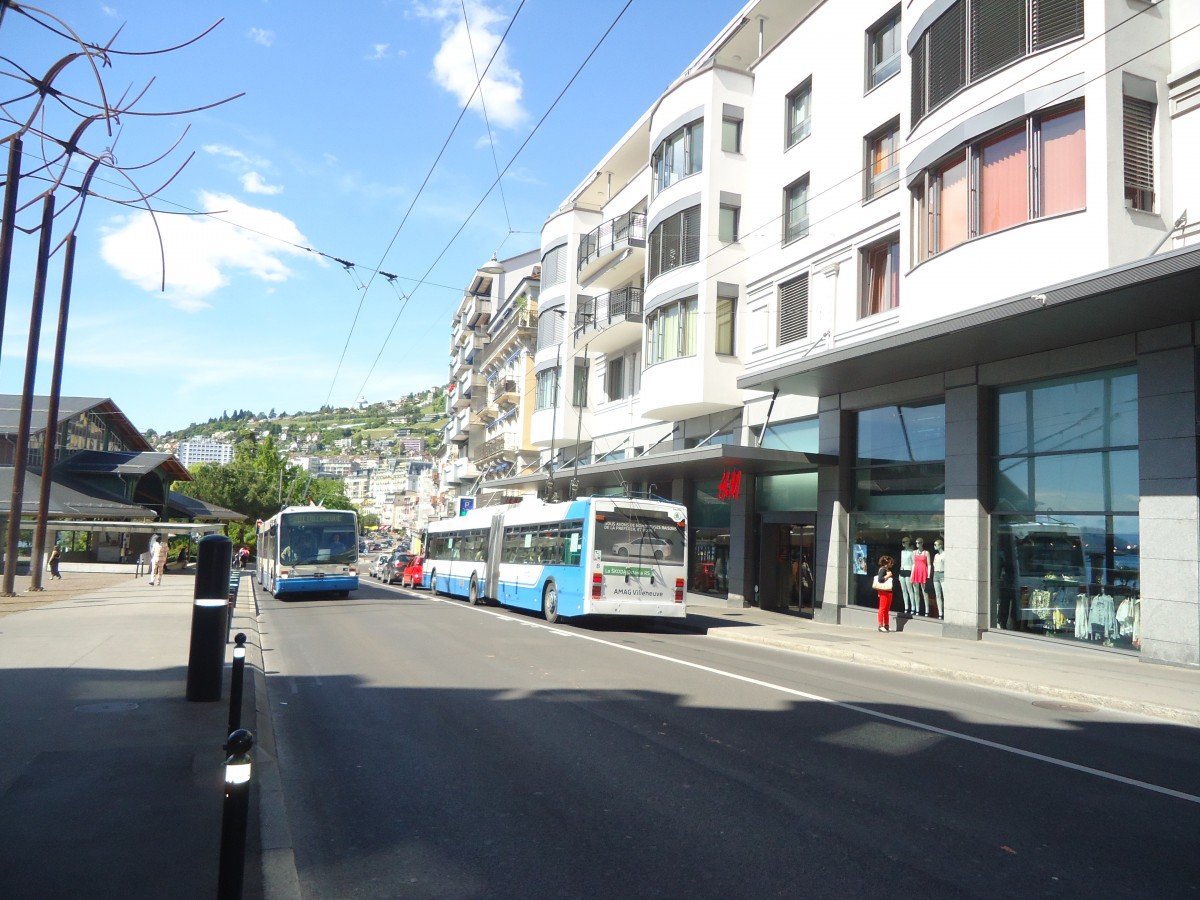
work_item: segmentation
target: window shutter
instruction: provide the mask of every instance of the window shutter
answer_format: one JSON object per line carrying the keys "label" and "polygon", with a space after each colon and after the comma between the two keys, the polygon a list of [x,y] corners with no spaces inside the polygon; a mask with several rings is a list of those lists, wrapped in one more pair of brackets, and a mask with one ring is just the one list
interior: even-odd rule
{"label": "window shutter", "polygon": [[929,75],[929,92],[928,101],[929,109],[934,109],[963,87],[966,81],[965,0],[960,0],[930,26],[928,31]]}
{"label": "window shutter", "polygon": [[914,47],[910,60],[912,97],[911,108],[911,120],[914,125],[926,114],[926,64],[927,34],[922,34]]}
{"label": "window shutter", "polygon": [[782,345],[805,339],[807,335],[808,315],[808,273],[785,283],[780,286],[779,321],[779,333],[778,344]]}
{"label": "window shutter", "polygon": [[680,264],[693,263],[699,261],[700,235],[700,207],[696,206],[684,211],[681,215],[682,258]]}
{"label": "window shutter", "polygon": [[1083,0],[1032,0],[1032,50],[1035,52],[1069,39],[1082,36],[1084,32],[1084,23]]}
{"label": "window shutter", "polygon": [[1126,95],[1123,100],[1124,183],[1126,199],[1131,201],[1133,208],[1148,211],[1153,209],[1154,191],[1153,131],[1156,105],[1148,101]]}
{"label": "window shutter", "polygon": [[971,9],[971,80],[980,78],[1026,55],[1026,18],[1027,0],[975,0]]}
{"label": "window shutter", "polygon": [[562,245],[547,252],[543,259],[541,269],[541,288],[544,289],[566,282],[566,246]]}

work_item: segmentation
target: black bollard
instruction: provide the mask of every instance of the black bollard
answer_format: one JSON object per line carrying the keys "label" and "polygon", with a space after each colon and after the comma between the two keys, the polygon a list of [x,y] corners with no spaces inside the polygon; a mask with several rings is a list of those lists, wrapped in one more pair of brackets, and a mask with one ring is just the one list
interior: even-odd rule
{"label": "black bollard", "polygon": [[245,849],[252,764],[250,753],[254,743],[253,734],[245,729],[237,729],[230,734],[224,747],[229,755],[225,764],[225,780],[218,880],[218,899],[223,900],[239,900],[242,896]]}
{"label": "black bollard", "polygon": [[240,632],[236,635],[231,676],[230,709],[227,733],[231,734],[241,727],[241,713],[245,664],[245,649],[246,635]]}
{"label": "black bollard", "polygon": [[188,701],[207,702],[220,700],[228,627],[228,608],[226,595],[229,572],[229,538],[216,534],[203,537],[198,543],[198,552],[186,694]]}

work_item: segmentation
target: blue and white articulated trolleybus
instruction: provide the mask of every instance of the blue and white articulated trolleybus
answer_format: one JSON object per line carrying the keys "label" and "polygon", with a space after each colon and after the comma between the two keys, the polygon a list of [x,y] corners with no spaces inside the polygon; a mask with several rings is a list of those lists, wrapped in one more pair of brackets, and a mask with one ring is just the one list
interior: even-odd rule
{"label": "blue and white articulated trolleybus", "polygon": [[554,504],[531,499],[519,504],[475,509],[460,517],[433,522],[427,529],[424,542],[423,584],[435,592],[466,598],[472,605],[488,600],[504,606],[538,611],[552,624],[562,617],[597,616],[686,617],[687,508],[669,501],[620,497],[587,497]]}
{"label": "blue and white articulated trolleybus", "polygon": [[285,599],[298,594],[327,593],[345,597],[358,587],[358,536],[357,515],[353,511],[330,509],[314,506],[295,506],[286,508],[257,527],[257,582],[278,598]]}

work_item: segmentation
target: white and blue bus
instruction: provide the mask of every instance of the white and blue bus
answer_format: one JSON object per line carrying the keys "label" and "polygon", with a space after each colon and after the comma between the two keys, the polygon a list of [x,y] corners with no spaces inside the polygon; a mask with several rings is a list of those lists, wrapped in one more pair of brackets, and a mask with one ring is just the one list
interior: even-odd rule
{"label": "white and blue bus", "polygon": [[593,616],[686,617],[687,508],[669,501],[620,497],[587,497],[557,504],[531,500],[518,504],[475,509],[462,516],[429,524],[422,546],[424,555],[422,585],[437,593],[463,597],[473,604],[489,600],[503,606],[538,611],[552,624],[562,617]]}
{"label": "white and blue bus", "polygon": [[298,594],[329,593],[343,597],[358,588],[358,530],[356,513],[348,510],[327,509],[315,506],[297,506],[286,508],[257,527],[257,579],[259,584],[281,599]]}

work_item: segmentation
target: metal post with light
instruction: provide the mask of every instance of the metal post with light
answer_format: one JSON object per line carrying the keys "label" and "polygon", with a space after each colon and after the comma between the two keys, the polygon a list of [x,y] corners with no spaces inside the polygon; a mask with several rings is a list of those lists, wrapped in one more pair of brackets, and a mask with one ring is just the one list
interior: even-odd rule
{"label": "metal post with light", "polygon": [[557,502],[558,498],[554,480],[554,467],[557,413],[559,402],[559,392],[561,377],[561,353],[562,343],[565,338],[565,321],[567,314],[566,310],[561,306],[550,310],[551,313],[562,316],[564,321],[563,333],[557,343],[556,360],[552,406],[552,428],[548,466],[549,472],[549,494],[547,498],[549,502]]}
{"label": "metal post with light", "polygon": [[252,766],[250,752],[254,744],[254,735],[246,729],[237,729],[230,734],[224,748],[229,755],[225,763],[224,797],[218,880],[218,900],[237,900],[242,897],[246,839]]}

